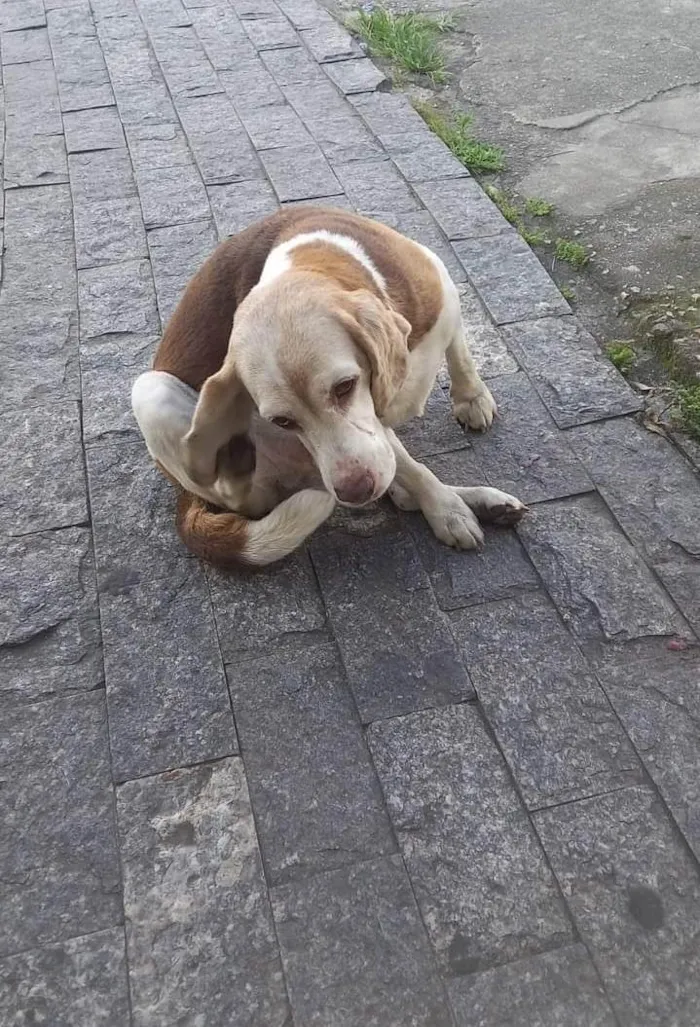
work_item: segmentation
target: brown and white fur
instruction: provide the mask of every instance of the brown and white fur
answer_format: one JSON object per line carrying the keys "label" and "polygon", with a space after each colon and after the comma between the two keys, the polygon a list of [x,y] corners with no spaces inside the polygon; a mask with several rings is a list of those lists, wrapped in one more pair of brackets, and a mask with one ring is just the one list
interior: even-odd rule
{"label": "brown and white fur", "polygon": [[[448,360],[454,416],[464,425],[481,431],[489,427],[495,412],[494,400],[477,373],[465,339],[458,293],[440,259],[424,247],[373,221],[339,210],[299,207],[281,210],[220,245],[190,283],[165,331],[152,368],[133,384],[132,407],[152,457],[165,474],[184,489],[178,504],[178,528],[184,541],[197,554],[215,563],[266,565],[289,554],[330,515],[336,503],[361,507],[387,493],[401,509],[420,509],[440,541],[457,548],[472,549],[484,540],[478,520],[513,524],[525,511],[518,499],[492,488],[464,488],[445,484],[408,454],[392,429],[421,413],[444,357]],[[233,512],[214,513],[211,506]]]}

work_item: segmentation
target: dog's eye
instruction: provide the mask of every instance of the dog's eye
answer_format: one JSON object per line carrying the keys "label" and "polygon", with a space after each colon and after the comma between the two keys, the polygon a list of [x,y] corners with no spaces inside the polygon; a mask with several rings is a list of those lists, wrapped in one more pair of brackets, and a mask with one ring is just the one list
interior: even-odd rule
{"label": "dog's eye", "polygon": [[357,383],[357,378],[350,378],[341,381],[334,386],[333,393],[336,399],[345,399],[351,395]]}
{"label": "dog's eye", "polygon": [[298,427],[297,423],[292,419],[285,417],[272,417],[272,423],[285,430],[293,430]]}

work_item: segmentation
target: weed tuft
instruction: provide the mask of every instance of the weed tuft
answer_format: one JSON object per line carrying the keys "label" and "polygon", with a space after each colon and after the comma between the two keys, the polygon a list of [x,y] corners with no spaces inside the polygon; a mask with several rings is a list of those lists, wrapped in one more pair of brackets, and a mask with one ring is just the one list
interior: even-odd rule
{"label": "weed tuft", "polygon": [[624,375],[628,374],[636,362],[636,352],[629,344],[623,341],[609,343],[606,350],[610,360],[617,369]]}
{"label": "weed tuft", "polygon": [[694,438],[700,441],[700,383],[682,387],[678,390],[677,397],[678,410],[683,428]]}
{"label": "weed tuft", "polygon": [[547,216],[552,214],[554,210],[554,205],[546,200],[539,198],[527,198],[525,202],[525,211],[532,216],[539,217]]}
{"label": "weed tuft", "polygon": [[584,267],[589,261],[590,257],[583,245],[563,238],[558,238],[555,244],[555,254],[556,258],[578,269]]}
{"label": "weed tuft", "polygon": [[471,128],[473,120],[469,115],[458,113],[447,118],[429,104],[416,103],[415,108],[431,130],[443,141],[462,164],[471,170],[490,172],[501,171],[504,167],[503,151],[497,147],[474,139]]}
{"label": "weed tuft", "polygon": [[375,55],[388,58],[405,71],[427,75],[437,84],[446,82],[445,59],[438,42],[439,35],[451,28],[448,18],[439,19],[416,13],[394,14],[381,6],[371,11],[359,11],[351,21],[351,26],[367,43],[371,52]]}

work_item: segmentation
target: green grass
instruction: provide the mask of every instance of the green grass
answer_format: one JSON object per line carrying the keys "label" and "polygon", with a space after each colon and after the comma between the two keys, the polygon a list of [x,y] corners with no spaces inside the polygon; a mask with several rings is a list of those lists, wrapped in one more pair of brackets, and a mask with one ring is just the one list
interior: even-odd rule
{"label": "green grass", "polygon": [[555,242],[555,254],[556,258],[578,269],[584,267],[589,261],[589,255],[586,250],[581,244],[560,238]]}
{"label": "green grass", "polygon": [[683,428],[696,440],[700,441],[700,384],[695,384],[682,387],[678,390],[677,398],[678,411]]}
{"label": "green grass", "polygon": [[501,171],[504,167],[503,151],[498,147],[476,140],[472,133],[472,119],[468,114],[456,113],[447,118],[429,104],[416,103],[416,109],[428,126],[448,147],[459,161],[470,170],[489,172]]}
{"label": "green grass", "polygon": [[560,286],[559,285],[559,290],[564,298],[568,301],[571,302],[576,300],[576,295],[573,289],[565,284]]}
{"label": "green grass", "polygon": [[530,229],[526,227],[522,227],[519,229],[522,239],[531,247],[542,246],[548,241],[546,235],[542,231]]}
{"label": "green grass", "polygon": [[517,206],[507,195],[504,191],[494,186],[488,185],[484,187],[486,192],[499,209],[504,217],[512,224],[520,229],[521,221],[521,212]]}
{"label": "green grass", "polygon": [[359,11],[351,21],[351,26],[367,43],[372,54],[389,59],[402,69],[413,73],[427,75],[437,84],[446,82],[445,60],[438,41],[439,35],[451,26],[446,18],[438,19],[416,13],[394,14],[380,7],[370,12]]}
{"label": "green grass", "polygon": [[552,203],[540,198],[528,198],[525,202],[525,209],[528,214],[537,217],[543,217],[552,214],[554,207]]}
{"label": "green grass", "polygon": [[636,354],[634,349],[626,342],[612,342],[607,347],[607,353],[612,363],[623,375],[627,375],[634,365],[636,360]]}

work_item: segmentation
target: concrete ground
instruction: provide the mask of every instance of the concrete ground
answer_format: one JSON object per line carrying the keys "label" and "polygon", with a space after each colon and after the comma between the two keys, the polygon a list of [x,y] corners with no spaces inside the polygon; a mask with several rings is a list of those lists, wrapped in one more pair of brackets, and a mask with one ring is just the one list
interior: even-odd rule
{"label": "concrete ground", "polygon": [[[599,351],[532,252],[401,95],[384,91],[381,73],[314,0],[25,0],[0,0],[3,244],[0,291],[3,462],[0,514],[0,1025],[11,1027],[696,1027],[700,1005],[700,565],[698,472],[670,442],[638,425],[639,398]],[[307,201],[344,206],[381,219],[437,250],[459,285],[476,361],[498,401],[501,417],[484,436],[466,437],[452,418],[444,380],[436,386],[423,417],[401,429],[408,449],[448,482],[499,485],[526,500],[531,510],[517,531],[490,530],[482,553],[456,553],[437,543],[421,517],[380,504],[361,515],[336,515],[292,558],[260,573],[222,574],[195,561],[175,537],[173,488],[154,469],[129,411],[130,384],[148,362],[184,286],[216,243],[284,203]]]}

